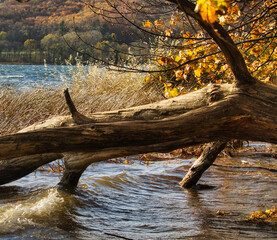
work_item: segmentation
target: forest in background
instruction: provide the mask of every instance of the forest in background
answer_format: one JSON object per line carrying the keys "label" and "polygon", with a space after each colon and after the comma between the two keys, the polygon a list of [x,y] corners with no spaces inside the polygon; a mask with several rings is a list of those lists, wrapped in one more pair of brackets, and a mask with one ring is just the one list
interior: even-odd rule
{"label": "forest in background", "polygon": [[[105,48],[105,45],[112,44],[117,49],[124,51],[128,50],[128,45],[119,43],[122,38],[124,38],[125,43],[140,44],[135,36],[130,34],[124,29],[124,25],[122,26],[108,24],[99,15],[94,15],[89,7],[78,0],[58,0],[54,1],[46,0],[35,0],[24,3],[19,3],[13,0],[0,0],[0,62],[5,63],[23,63],[42,64],[45,62],[52,64],[64,64],[66,59],[74,60],[77,53],[74,49],[91,54],[97,55],[97,48],[101,49]],[[110,51],[101,51],[101,58],[106,60],[110,58],[119,58],[116,54]],[[102,0],[95,0],[94,5],[103,5]],[[82,55],[83,60],[89,60],[89,55]],[[119,41],[111,41],[116,37]]]}

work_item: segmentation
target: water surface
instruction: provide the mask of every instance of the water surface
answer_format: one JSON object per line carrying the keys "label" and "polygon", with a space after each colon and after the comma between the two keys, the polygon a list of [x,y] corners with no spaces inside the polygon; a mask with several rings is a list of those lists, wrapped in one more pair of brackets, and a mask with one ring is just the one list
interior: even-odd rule
{"label": "water surface", "polygon": [[[200,190],[194,189],[186,190],[179,188],[178,183],[182,178],[194,159],[189,160],[176,158],[169,161],[150,162],[150,164],[146,164],[137,157],[133,157],[128,165],[111,161],[99,162],[89,167],[82,177],[77,189],[70,192],[57,188],[56,184],[60,178],[59,174],[37,172],[15,182],[0,187],[0,239],[153,239],[276,239],[277,233],[276,227],[251,223],[244,221],[251,212],[269,207],[277,204],[276,186],[277,180],[277,172],[266,170],[268,166],[277,169],[276,159],[268,157],[261,159],[258,155],[250,157],[225,158],[217,161],[217,166],[213,166],[202,178],[201,182],[214,188]],[[215,213],[219,210],[231,213],[220,217]]]}
{"label": "water surface", "polygon": [[22,90],[20,91],[27,89],[39,86],[50,86],[54,87],[66,82],[70,82],[71,76],[72,71],[74,70],[74,66],[50,65],[0,65],[0,87],[4,87],[15,88]]}

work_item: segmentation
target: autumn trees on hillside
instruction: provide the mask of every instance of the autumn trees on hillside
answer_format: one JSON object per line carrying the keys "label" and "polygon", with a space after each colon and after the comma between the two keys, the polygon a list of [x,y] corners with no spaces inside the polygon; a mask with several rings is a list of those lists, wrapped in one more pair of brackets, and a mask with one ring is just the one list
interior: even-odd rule
{"label": "autumn trees on hillside", "polygon": [[[83,51],[94,53],[90,48],[87,44],[101,44],[106,41],[110,41],[112,38],[111,34],[115,32],[119,36],[124,29],[120,26],[117,27],[104,23],[101,17],[93,15],[88,7],[78,0],[44,1],[37,0],[29,1],[22,1],[19,3],[14,0],[6,0],[0,2],[0,62],[7,62],[16,61],[18,62],[43,63],[45,58],[47,63],[65,64],[65,59],[69,59],[70,55],[76,56],[77,55],[66,43],[67,40],[73,47],[77,47]],[[24,42],[34,40],[37,42],[36,50],[32,50],[33,55],[39,55],[34,59],[29,59],[29,49],[24,46]],[[76,46],[72,44],[78,39],[77,33],[88,43],[84,45],[80,40]],[[114,43],[113,46],[120,48],[123,46]],[[87,56],[83,54],[83,60],[88,60]],[[100,5],[102,1],[95,1],[95,4]],[[105,58],[109,57],[109,54],[105,54]],[[130,37],[128,41],[134,41]]]}

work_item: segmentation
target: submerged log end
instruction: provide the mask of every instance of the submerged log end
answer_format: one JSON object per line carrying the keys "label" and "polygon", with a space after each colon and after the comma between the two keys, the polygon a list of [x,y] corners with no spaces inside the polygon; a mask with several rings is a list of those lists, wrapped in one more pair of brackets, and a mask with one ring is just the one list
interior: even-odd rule
{"label": "submerged log end", "polygon": [[83,173],[90,164],[91,162],[89,161],[93,154],[89,153],[85,153],[79,152],[77,153],[64,153],[64,158],[65,170],[61,179],[58,185],[65,188],[69,188],[68,189],[77,187],[80,178]]}
{"label": "submerged log end", "polygon": [[73,188],[77,187],[79,180],[82,174],[85,170],[86,168],[82,169],[66,169],[58,185],[62,187],[69,188]]}
{"label": "submerged log end", "polygon": [[216,141],[218,142],[213,142],[208,144],[204,150],[201,155],[194,163],[186,175],[179,184],[183,188],[191,188],[196,185],[199,180],[204,172],[212,165],[218,155],[225,147],[227,143],[228,142],[222,141]]}

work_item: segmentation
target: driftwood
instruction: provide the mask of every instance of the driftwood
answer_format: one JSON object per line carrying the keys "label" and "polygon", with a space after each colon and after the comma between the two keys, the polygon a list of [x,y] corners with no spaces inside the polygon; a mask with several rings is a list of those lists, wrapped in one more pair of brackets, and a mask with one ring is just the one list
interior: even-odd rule
{"label": "driftwood", "polygon": [[[60,184],[67,186],[76,186],[82,173],[90,163],[110,158],[155,151],[164,152],[187,146],[217,141],[227,141],[234,138],[244,140],[263,141],[277,144],[277,87],[257,81],[251,74],[248,69],[241,53],[227,31],[217,22],[210,24],[202,19],[199,13],[194,12],[195,4],[188,0],[168,0],[180,10],[192,18],[205,30],[218,46],[223,54],[234,76],[234,84],[211,84],[200,90],[182,96],[152,104],[122,110],[99,113],[95,113],[89,118],[79,113],[70,99],[69,94],[65,92],[67,102],[73,118],[68,117],[52,119],[39,125],[33,126],[21,133],[0,137],[0,173],[9,168],[9,163],[13,163],[14,167],[4,179],[0,174],[0,184],[14,180],[18,170],[16,164],[18,160],[22,169],[20,176],[29,173],[32,168],[27,168],[28,164],[36,166],[43,162],[52,161],[52,157],[44,154],[63,154],[67,168]],[[48,129],[50,122],[52,127]],[[25,167],[29,170],[24,172]]]}
{"label": "driftwood", "polygon": [[179,184],[180,184],[181,187],[186,188],[190,188],[194,186],[198,181],[201,177],[204,172],[213,164],[216,159],[217,155],[224,149],[227,143],[228,142],[222,141],[218,141],[210,143],[209,143],[204,150],[201,155],[194,163],[186,175]]}
{"label": "driftwood", "polygon": [[[114,111],[98,113],[93,114],[90,118],[83,116],[73,107],[67,91],[64,91],[72,114],[72,118],[68,116],[54,118],[26,129],[16,134],[0,137],[0,184],[4,184],[29,173],[36,167],[61,157],[65,157],[66,170],[60,184],[67,186],[76,186],[81,175],[88,165],[94,162],[116,157],[156,151],[165,152],[182,147],[214,141],[226,141],[232,138],[277,143],[277,87],[258,82],[239,86],[232,84],[217,85],[211,84],[201,90],[185,95],[152,104]],[[2,173],[9,169],[10,164],[15,164],[3,178]],[[20,163],[20,167],[16,166],[16,162]]]}

